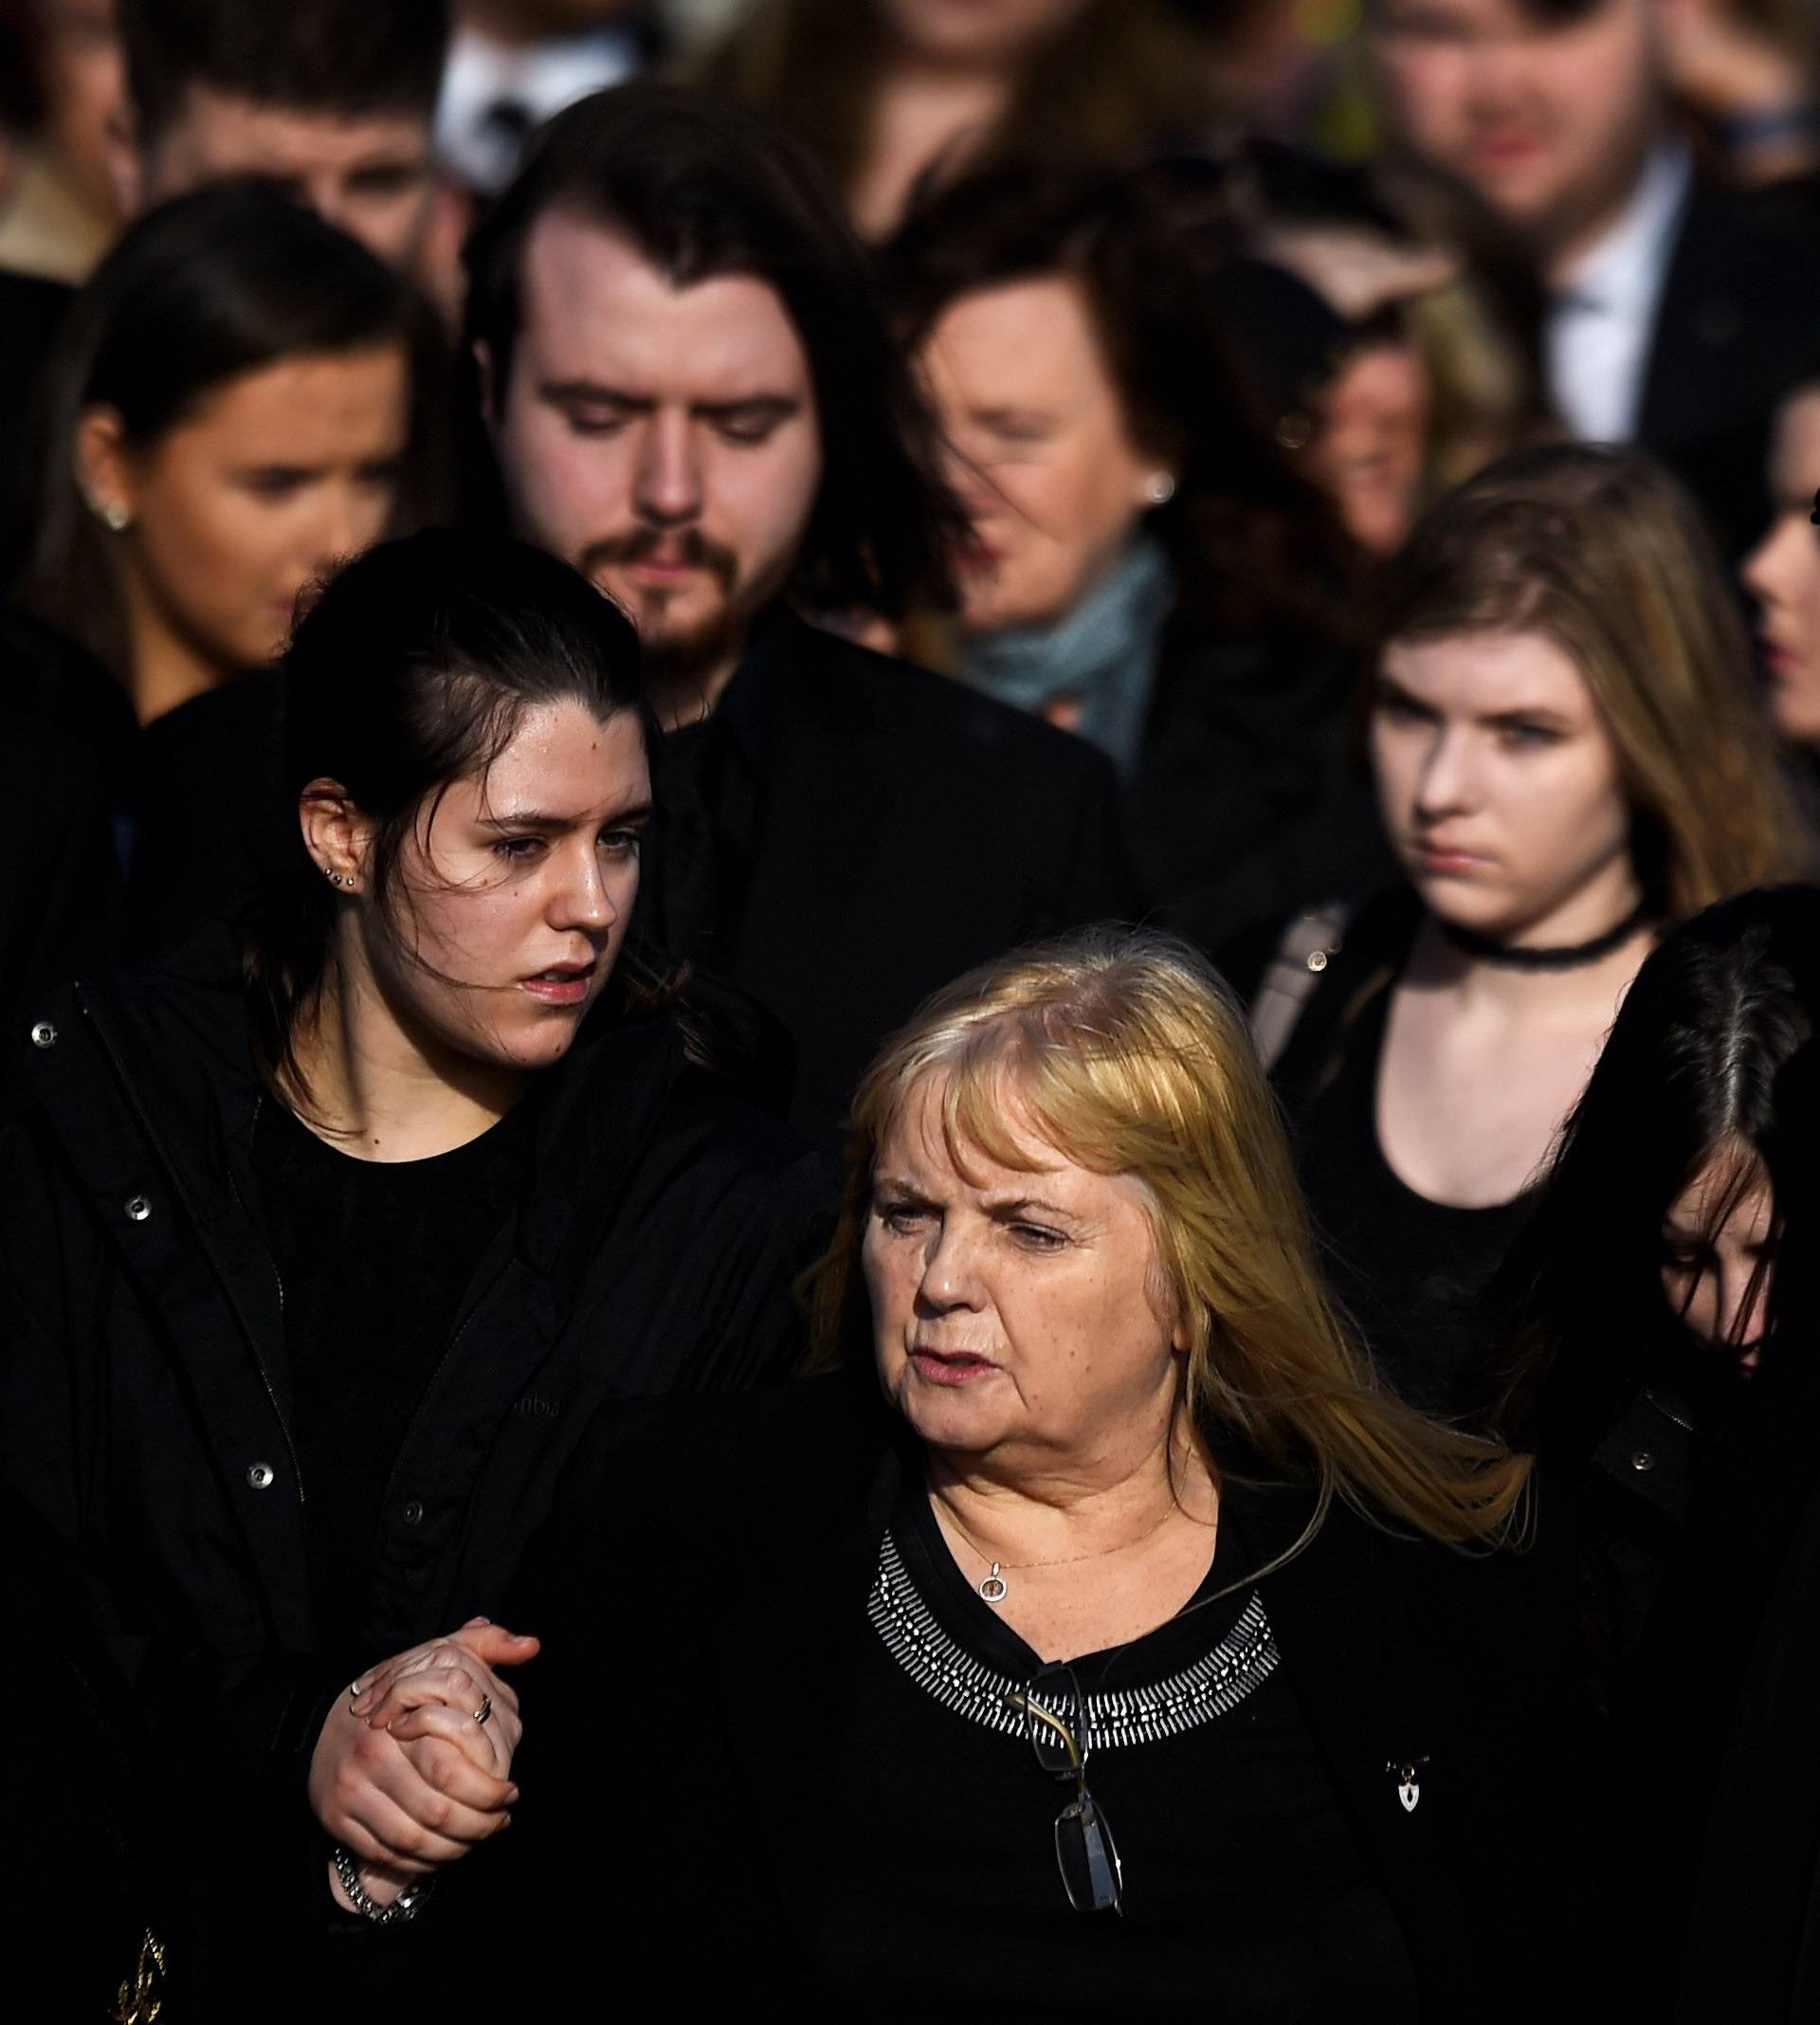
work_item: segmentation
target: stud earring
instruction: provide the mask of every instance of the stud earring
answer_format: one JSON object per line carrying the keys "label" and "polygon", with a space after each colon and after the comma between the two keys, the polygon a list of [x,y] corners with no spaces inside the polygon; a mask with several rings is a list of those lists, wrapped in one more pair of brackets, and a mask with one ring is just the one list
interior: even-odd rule
{"label": "stud earring", "polygon": [[117,534],[124,532],[131,523],[132,517],[125,506],[118,501],[101,502],[90,500],[89,503],[91,510],[110,531]]}
{"label": "stud earring", "polygon": [[1156,475],[1151,479],[1146,487],[1146,495],[1151,503],[1159,506],[1165,504],[1174,496],[1176,486],[1174,478],[1166,472]]}

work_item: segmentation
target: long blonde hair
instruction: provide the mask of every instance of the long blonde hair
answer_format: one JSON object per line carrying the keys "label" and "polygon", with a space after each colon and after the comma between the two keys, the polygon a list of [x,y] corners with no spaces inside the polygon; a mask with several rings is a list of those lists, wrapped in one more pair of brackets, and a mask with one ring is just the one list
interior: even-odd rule
{"label": "long blonde hair", "polygon": [[955,1158],[974,1147],[1000,1164],[1028,1169],[1030,1128],[1068,1158],[1101,1172],[1134,1176],[1147,1190],[1158,1266],[1192,1333],[1186,1367],[1187,1404],[1198,1432],[1235,1432],[1273,1467],[1313,1481],[1320,1492],[1309,1539],[1336,1495],[1379,1524],[1455,1544],[1501,1542],[1510,1530],[1526,1480],[1527,1461],[1422,1417],[1379,1390],[1334,1308],[1322,1280],[1282,1125],[1241,1015],[1223,983],[1188,945],[1160,933],[1098,929],[1009,957],[972,972],[934,997],[876,1060],[854,1099],[842,1213],[830,1250],[811,1276],[815,1362],[870,1357],[871,1330],[859,1258],[871,1209],[873,1162],[914,1089],[939,1074],[944,1134]]}
{"label": "long blonde hair", "polygon": [[1666,471],[1641,452],[1574,444],[1521,450],[1501,459],[1432,508],[1416,531],[1388,583],[1378,631],[1383,642],[1483,631],[1538,631],[1556,641],[1581,672],[1611,737],[1632,812],[1633,853],[1647,898],[1667,921],[1682,921],[1721,897],[1795,875],[1801,853],[1800,825],[1778,767],[1772,729],[1754,688],[1748,643],[1734,595],[1691,499]]}

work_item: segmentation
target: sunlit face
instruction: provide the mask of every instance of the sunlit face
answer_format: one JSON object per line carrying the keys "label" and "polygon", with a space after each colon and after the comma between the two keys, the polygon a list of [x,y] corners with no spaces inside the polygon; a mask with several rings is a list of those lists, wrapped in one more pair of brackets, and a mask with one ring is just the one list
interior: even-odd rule
{"label": "sunlit face", "polygon": [[1146,1419],[1161,1420],[1174,1396],[1183,1336],[1163,1310],[1145,1191],[1134,1177],[1095,1173],[1027,1136],[1030,1172],[970,1153],[964,1171],[950,1158],[940,1128],[941,1075],[933,1071],[912,1091],[878,1154],[863,1253],[882,1387],[922,1439],[937,1448],[979,1455],[995,1450],[1048,1460],[1087,1457]]}
{"label": "sunlit face", "polygon": [[562,1057],[606,982],[624,941],[639,885],[639,839],[650,813],[650,783],[640,720],[628,711],[600,721],[578,701],[532,708],[483,778],[460,778],[425,811],[400,858],[394,888],[375,901],[362,876],[342,932],[357,935],[392,1017],[426,1052],[456,1054],[503,1068],[537,1069]]}
{"label": "sunlit face", "polygon": [[264,664],[284,646],[300,593],[331,568],[368,547],[387,527],[409,435],[408,363],[401,345],[289,359],[230,380],[205,396],[194,411],[143,449],[120,448],[106,409],[90,412],[79,440],[78,462],[90,499],[125,507],[132,524],[108,543],[138,602],[224,676]]}
{"label": "sunlit face", "polygon": [[517,523],[528,538],[574,564],[632,616],[655,666],[704,667],[737,652],[753,615],[781,588],[792,566],[820,484],[823,450],[809,360],[780,297],[769,283],[748,275],[720,275],[677,289],[623,236],[579,217],[558,213],[543,218],[531,233],[525,255],[521,319],[506,385],[490,397],[495,441]]}
{"label": "sunlit face", "polygon": [[45,137],[48,149],[90,210],[110,222],[120,216],[118,196],[111,171],[112,151],[118,141],[125,105],[124,61],[112,0],[38,0],[48,122]]}
{"label": "sunlit face", "polygon": [[1319,429],[1301,456],[1307,477],[1334,501],[1350,534],[1366,549],[1380,556],[1395,553],[1410,533],[1419,507],[1430,402],[1427,372],[1413,345],[1385,344],[1365,348],[1348,361],[1326,392]]}
{"label": "sunlit face", "polygon": [[1665,1213],[1662,1233],[1662,1284],[1671,1306],[1693,1335],[1705,1343],[1731,1348],[1747,1375],[1759,1367],[1772,1278],[1767,1264],[1774,1206],[1769,1181],[1752,1158],[1755,1177],[1739,1191],[1737,1164],[1731,1158],[1715,1157],[1686,1186]]}
{"label": "sunlit face", "polygon": [[902,49],[926,62],[996,67],[1016,64],[1083,11],[1087,0],[873,0],[888,34]]}
{"label": "sunlit face", "polygon": [[410,269],[418,258],[431,219],[435,192],[428,120],[406,112],[377,112],[354,119],[263,104],[191,84],[176,118],[133,165],[141,208],[236,175],[258,175],[281,181],[301,202],[399,269]]}
{"label": "sunlit face", "polygon": [[1054,276],[978,290],[956,299],[937,319],[919,356],[948,447],[948,475],[973,520],[973,538],[959,568],[964,625],[974,632],[1052,621],[1065,615],[1113,569],[1151,501],[1150,488],[1168,469],[1137,445],[1082,292],[1072,279]]}
{"label": "sunlit face", "polygon": [[1784,737],[1802,744],[1820,744],[1820,530],[1811,520],[1820,485],[1820,388],[1799,392],[1778,410],[1768,477],[1775,514],[1767,534],[1741,567],[1744,580],[1759,606],[1758,644],[1773,713]]}
{"label": "sunlit face", "polygon": [[1661,59],[1652,0],[1597,0],[1584,19],[1560,25],[1538,21],[1516,0],[1376,0],[1371,45],[1392,120],[1415,153],[1466,182],[1507,220],[1557,245],[1615,214],[1632,187],[1661,118]]}
{"label": "sunlit face", "polygon": [[1555,922],[1564,941],[1600,934],[1629,904],[1630,812],[1621,783],[1616,750],[1583,676],[1561,647],[1538,632],[1476,633],[1391,642],[1383,653],[1372,708],[1370,741],[1380,812],[1393,848],[1424,901],[1438,916],[1483,933],[1507,937]]}

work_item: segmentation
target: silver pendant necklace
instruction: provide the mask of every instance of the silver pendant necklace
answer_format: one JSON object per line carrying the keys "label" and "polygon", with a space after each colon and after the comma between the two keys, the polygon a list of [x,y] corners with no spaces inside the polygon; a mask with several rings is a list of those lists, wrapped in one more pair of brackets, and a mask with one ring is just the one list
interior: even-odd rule
{"label": "silver pendant necklace", "polygon": [[[976,1583],[976,1592],[987,1604],[996,1606],[1003,1603],[1010,1592],[1003,1570],[1008,1566],[1014,1571],[1070,1565],[1129,1550],[1147,1542],[1178,1508],[1173,1501],[1144,1533],[1134,1540],[1113,1547],[1095,1550],[1081,1555],[1017,1564],[1005,1564],[995,1559],[991,1560],[988,1574]],[[988,1560],[987,1555],[945,1503],[937,1499],[937,1504],[956,1531],[982,1560]]]}

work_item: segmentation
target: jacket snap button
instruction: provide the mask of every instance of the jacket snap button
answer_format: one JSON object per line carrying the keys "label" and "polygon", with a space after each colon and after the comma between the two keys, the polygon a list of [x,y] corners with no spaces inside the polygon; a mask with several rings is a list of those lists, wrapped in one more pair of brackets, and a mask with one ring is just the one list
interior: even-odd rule
{"label": "jacket snap button", "polygon": [[246,1481],[253,1489],[262,1491],[271,1487],[276,1478],[276,1472],[268,1463],[257,1462],[247,1468]]}
{"label": "jacket snap button", "polygon": [[54,1024],[47,1020],[40,1020],[30,1028],[30,1038],[34,1046],[40,1049],[49,1049],[57,1043],[58,1031]]}
{"label": "jacket snap button", "polygon": [[1630,1457],[1631,1468],[1640,1472],[1647,1472],[1655,1467],[1656,1459],[1653,1453],[1646,1450],[1640,1450],[1633,1452]]}
{"label": "jacket snap button", "polygon": [[148,1198],[142,1195],[136,1195],[129,1198],[124,1205],[124,1213],[129,1219],[135,1222],[141,1223],[148,1219],[152,1213],[152,1206]]}
{"label": "jacket snap button", "polygon": [[425,1515],[425,1506],[421,1502],[413,1499],[406,1503],[401,1510],[405,1524],[415,1526],[421,1523]]}

